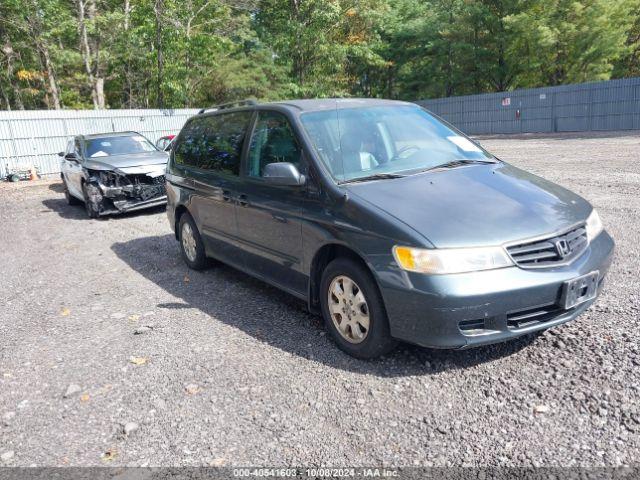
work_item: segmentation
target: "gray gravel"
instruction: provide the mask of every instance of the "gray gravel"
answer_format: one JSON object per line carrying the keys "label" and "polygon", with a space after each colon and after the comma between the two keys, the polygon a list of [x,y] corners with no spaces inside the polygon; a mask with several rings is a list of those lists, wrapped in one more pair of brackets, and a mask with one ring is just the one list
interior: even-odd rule
{"label": "gray gravel", "polygon": [[481,142],[500,157],[573,189],[593,202],[617,243],[617,257],[601,300],[575,322],[536,336],[501,345],[460,352],[443,352],[405,346],[386,358],[368,363],[344,356],[325,335],[319,318],[305,313],[302,302],[222,265],[199,274],[185,268],[162,210],[101,220],[86,220],[82,207],[66,207],[59,183],[35,185],[0,185],[1,244],[0,368],[0,461],[6,465],[268,465],[272,466],[461,465],[634,465],[640,457],[640,357],[638,349],[640,306],[640,136],[585,138],[575,135],[570,138],[490,138]]}

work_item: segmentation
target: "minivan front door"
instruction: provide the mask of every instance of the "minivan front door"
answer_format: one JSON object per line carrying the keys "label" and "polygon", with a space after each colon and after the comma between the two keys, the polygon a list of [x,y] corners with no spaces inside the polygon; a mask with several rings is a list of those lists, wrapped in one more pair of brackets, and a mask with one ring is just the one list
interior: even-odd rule
{"label": "minivan front door", "polygon": [[238,205],[237,216],[240,245],[243,249],[246,268],[292,292],[302,295],[306,294],[307,279],[302,267],[303,261],[303,250],[301,228],[302,207],[306,191],[304,187],[279,186],[268,183],[262,176],[265,164],[279,162],[289,162],[297,166],[304,175],[307,170],[303,160],[302,151],[289,122],[283,114],[270,111],[259,111],[249,146],[243,179],[237,197]]}

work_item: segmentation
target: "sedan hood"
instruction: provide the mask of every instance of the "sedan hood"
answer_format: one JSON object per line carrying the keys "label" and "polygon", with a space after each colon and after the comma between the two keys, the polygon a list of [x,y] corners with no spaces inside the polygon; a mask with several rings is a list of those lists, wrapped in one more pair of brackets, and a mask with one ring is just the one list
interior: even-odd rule
{"label": "sedan hood", "polygon": [[476,165],[444,170],[438,170],[396,179],[390,179],[345,185],[348,191],[400,220],[428,239],[436,248],[447,248],[497,245],[553,233],[585,220],[593,209],[587,201],[564,188],[508,164],[500,163],[496,165]]}
{"label": "sedan hood", "polygon": [[141,167],[163,165],[167,163],[168,159],[168,155],[164,152],[156,151],[158,152],[148,152],[132,154],[89,158],[85,161],[84,166],[89,169],[96,170],[114,170],[132,167]]}

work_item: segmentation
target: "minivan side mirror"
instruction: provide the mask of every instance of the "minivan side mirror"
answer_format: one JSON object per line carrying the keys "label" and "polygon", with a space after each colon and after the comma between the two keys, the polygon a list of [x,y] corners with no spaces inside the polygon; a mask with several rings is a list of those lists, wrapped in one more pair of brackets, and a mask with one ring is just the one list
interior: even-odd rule
{"label": "minivan side mirror", "polygon": [[303,186],[306,182],[305,176],[300,173],[294,164],[287,162],[268,163],[264,168],[262,177],[268,182],[274,185],[287,186]]}
{"label": "minivan side mirror", "polygon": [[70,153],[66,153],[68,154],[64,155],[64,158],[69,161],[78,162],[79,160],[76,154],[72,152]]}
{"label": "minivan side mirror", "polygon": [[61,157],[64,157],[65,155],[65,153],[63,152],[58,152],[58,153],[57,155]]}

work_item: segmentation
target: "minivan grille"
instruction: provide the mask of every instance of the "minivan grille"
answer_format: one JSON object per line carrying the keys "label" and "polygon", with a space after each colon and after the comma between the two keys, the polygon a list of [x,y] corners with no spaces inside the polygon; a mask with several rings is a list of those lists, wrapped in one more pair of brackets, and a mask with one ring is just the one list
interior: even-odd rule
{"label": "minivan grille", "polygon": [[513,245],[506,248],[508,252],[516,264],[525,268],[545,267],[568,262],[578,257],[586,248],[588,243],[586,229],[584,226],[580,226],[560,235],[541,240]]}

